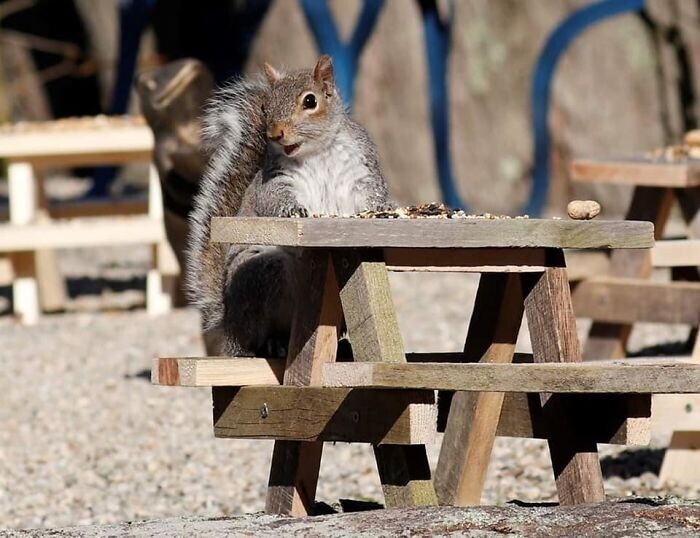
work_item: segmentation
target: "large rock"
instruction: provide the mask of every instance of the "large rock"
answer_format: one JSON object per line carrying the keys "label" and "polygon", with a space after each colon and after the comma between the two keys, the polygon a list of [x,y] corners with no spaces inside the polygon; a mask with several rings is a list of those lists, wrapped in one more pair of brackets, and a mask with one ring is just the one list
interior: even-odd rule
{"label": "large rock", "polygon": [[249,515],[232,518],[180,518],[102,526],[89,526],[50,530],[10,531],[3,536],[23,537],[43,536],[68,537],[153,537],[188,536],[209,537],[238,536],[302,536],[306,537],[391,536],[472,536],[484,537],[505,535],[535,537],[570,536],[574,537],[670,536],[685,537],[700,536],[700,505],[638,499],[633,501],[622,501],[572,507],[511,505],[498,507],[480,507],[466,508],[444,507],[375,511],[328,515],[302,519],[263,515]]}

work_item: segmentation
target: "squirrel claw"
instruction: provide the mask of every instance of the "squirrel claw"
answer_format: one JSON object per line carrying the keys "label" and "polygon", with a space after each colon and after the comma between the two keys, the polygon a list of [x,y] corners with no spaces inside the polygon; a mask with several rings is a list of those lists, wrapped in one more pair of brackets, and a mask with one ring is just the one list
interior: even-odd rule
{"label": "squirrel claw", "polygon": [[295,207],[291,207],[285,208],[280,212],[280,217],[297,218],[305,218],[309,216],[308,210],[300,206]]}

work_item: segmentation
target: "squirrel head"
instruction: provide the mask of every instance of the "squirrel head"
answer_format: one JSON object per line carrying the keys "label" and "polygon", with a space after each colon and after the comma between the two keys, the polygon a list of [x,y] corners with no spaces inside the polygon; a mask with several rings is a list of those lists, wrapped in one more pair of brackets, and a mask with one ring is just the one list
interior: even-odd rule
{"label": "squirrel head", "polygon": [[323,150],[332,142],[339,126],[339,119],[344,113],[343,104],[334,82],[334,76],[331,58],[327,55],[322,55],[312,70],[306,70],[285,74],[265,62],[264,71],[270,86],[269,96],[263,108],[266,121],[266,131],[269,147],[274,151],[294,158],[307,156]]}

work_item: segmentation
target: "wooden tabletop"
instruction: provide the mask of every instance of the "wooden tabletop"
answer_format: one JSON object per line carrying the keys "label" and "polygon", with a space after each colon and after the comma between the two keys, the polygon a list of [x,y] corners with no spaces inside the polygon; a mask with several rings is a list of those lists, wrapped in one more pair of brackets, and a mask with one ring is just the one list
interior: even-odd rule
{"label": "wooden tabletop", "polygon": [[643,186],[674,187],[691,187],[700,185],[700,160],[690,159],[675,162],[671,161],[666,162],[639,156],[619,159],[578,159],[573,162],[571,168],[571,176],[574,181],[583,182],[596,182]]}
{"label": "wooden tabletop", "polygon": [[654,243],[652,223],[637,221],[581,221],[546,219],[496,219],[474,218],[436,219],[424,218],[406,219],[312,218],[265,218],[217,217],[212,220],[211,241],[225,243],[298,247],[356,248],[499,248],[503,247],[526,248],[651,248]]}

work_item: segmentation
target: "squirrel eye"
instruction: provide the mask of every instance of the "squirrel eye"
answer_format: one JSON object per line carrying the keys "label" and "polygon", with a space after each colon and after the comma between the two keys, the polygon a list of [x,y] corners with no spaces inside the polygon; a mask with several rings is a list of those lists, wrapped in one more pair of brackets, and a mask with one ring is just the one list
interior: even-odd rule
{"label": "squirrel eye", "polygon": [[315,109],[317,106],[317,100],[315,95],[311,93],[309,93],[304,97],[302,105],[304,110],[305,109]]}

